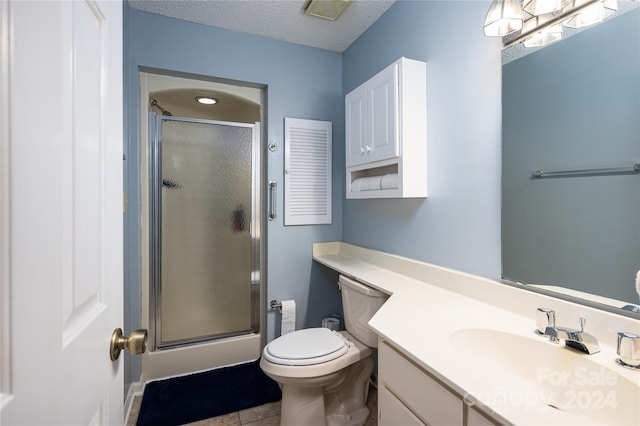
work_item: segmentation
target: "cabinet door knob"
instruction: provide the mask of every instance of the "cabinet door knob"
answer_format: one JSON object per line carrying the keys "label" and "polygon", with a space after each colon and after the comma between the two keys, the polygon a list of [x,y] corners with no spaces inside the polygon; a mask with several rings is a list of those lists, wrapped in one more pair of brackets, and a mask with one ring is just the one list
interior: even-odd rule
{"label": "cabinet door knob", "polygon": [[368,144],[366,147],[366,151],[368,154],[371,150],[371,148]]}
{"label": "cabinet door knob", "polygon": [[361,155],[364,155],[367,151],[366,152],[365,148],[361,147],[360,150]]}

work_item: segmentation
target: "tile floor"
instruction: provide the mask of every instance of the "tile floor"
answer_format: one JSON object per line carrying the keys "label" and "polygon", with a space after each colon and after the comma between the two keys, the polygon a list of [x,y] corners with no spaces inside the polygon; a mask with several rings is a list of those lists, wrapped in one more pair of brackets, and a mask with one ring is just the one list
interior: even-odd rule
{"label": "tile floor", "polygon": [[[191,426],[276,426],[280,425],[280,401],[259,406],[224,415],[195,422],[188,424]],[[370,410],[370,414],[365,426],[377,426],[377,390],[371,386],[367,403]],[[142,398],[142,396],[136,396],[133,403],[127,426],[135,426]]]}

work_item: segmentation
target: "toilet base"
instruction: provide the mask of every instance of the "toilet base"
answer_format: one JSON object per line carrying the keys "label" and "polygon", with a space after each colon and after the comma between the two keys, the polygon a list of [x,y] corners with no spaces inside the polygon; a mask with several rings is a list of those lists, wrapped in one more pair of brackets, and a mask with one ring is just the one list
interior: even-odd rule
{"label": "toilet base", "polygon": [[349,370],[342,386],[338,387],[335,391],[329,391],[324,394],[326,421],[326,426],[360,426],[365,424],[369,416],[370,411],[366,405],[368,395],[370,379],[373,368],[373,358],[369,356],[350,366]]}
{"label": "toilet base", "polygon": [[287,381],[282,383],[282,391],[281,426],[360,426],[365,424],[369,415],[369,410],[366,406],[370,376],[373,369],[373,359],[369,356],[344,369],[326,376],[324,385],[309,386],[307,382]]}
{"label": "toilet base", "polygon": [[327,426],[360,426],[364,425],[369,417],[370,411],[366,406],[362,408],[355,411],[348,415],[342,415],[336,414],[327,416],[326,423]]}

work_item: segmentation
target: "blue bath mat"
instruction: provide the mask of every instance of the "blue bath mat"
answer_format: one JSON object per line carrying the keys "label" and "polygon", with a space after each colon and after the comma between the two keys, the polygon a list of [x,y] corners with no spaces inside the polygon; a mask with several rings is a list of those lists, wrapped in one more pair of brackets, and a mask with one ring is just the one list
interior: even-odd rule
{"label": "blue bath mat", "polygon": [[259,360],[247,363],[170,379],[151,382],[145,388],[137,422],[138,426],[160,426],[179,425],[218,416],[280,400],[282,395],[278,384],[263,373],[259,366]]}

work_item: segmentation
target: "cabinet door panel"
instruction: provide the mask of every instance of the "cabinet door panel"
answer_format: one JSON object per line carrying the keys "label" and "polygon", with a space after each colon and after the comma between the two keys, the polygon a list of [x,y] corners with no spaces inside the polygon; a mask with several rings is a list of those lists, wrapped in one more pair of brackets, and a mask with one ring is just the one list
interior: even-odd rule
{"label": "cabinet door panel", "polygon": [[494,422],[486,417],[473,407],[467,407],[467,417],[466,426],[494,426],[500,424]]}
{"label": "cabinet door panel", "polygon": [[385,388],[381,387],[378,397],[379,411],[379,420],[378,425],[383,426],[387,425],[392,426],[396,426],[400,425],[407,426],[424,426],[424,424],[400,401]]}
{"label": "cabinet door panel", "polygon": [[443,386],[425,371],[415,365],[385,342],[379,342],[379,368],[380,386],[391,390],[422,419],[430,425],[463,425],[463,403],[460,397]]}
{"label": "cabinet door panel", "polygon": [[368,161],[377,161],[398,156],[398,145],[399,141],[398,134],[398,64],[394,64],[372,78],[367,84],[369,113],[368,134],[365,149],[368,153]]}
{"label": "cabinet door panel", "polygon": [[364,163],[368,161],[365,150],[366,128],[367,130],[366,93],[367,95],[366,87],[362,86],[348,94],[345,99],[346,119],[346,166],[352,166]]}

